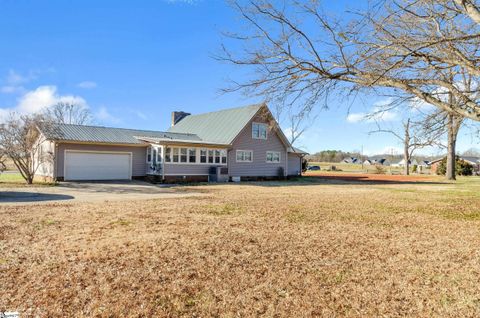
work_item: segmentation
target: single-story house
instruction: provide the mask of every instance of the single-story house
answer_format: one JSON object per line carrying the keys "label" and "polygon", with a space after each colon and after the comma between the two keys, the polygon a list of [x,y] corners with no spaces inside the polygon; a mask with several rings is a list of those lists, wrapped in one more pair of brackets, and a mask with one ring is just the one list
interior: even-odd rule
{"label": "single-story house", "polygon": [[[474,171],[476,172],[480,171],[480,158],[478,157],[474,157],[462,156],[457,159],[465,161],[473,166]],[[435,175],[440,164],[446,157],[446,156],[433,160],[429,163],[431,167],[431,173]]]}
{"label": "single-story house", "polygon": [[[394,165],[397,167],[401,167],[405,166],[405,159],[403,159],[396,164]],[[412,159],[414,160],[409,160],[408,162],[410,166],[418,165],[418,163],[416,159]]]}
{"label": "single-story house", "polygon": [[377,158],[379,159],[374,159],[372,163],[372,164],[376,165],[389,166],[390,164],[389,160],[385,158]]}
{"label": "single-story house", "polygon": [[37,175],[57,180],[119,180],[148,177],[167,182],[183,180],[194,181],[285,177],[301,174],[302,157],[307,153],[293,147],[285,136],[266,104],[260,104],[195,115],[183,112],[173,112],[171,126],[167,131],[156,131],[64,124],[53,124],[46,128],[39,127],[41,142],[41,153],[48,153],[52,155],[52,160],[42,160]]}
{"label": "single-story house", "polygon": [[361,162],[358,158],[354,157],[351,157],[343,159],[342,163],[355,164],[360,164]]}

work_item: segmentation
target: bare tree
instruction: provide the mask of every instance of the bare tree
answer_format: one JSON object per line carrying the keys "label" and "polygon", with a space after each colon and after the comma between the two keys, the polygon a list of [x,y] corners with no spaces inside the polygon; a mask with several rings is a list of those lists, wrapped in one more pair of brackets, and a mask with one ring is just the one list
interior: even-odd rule
{"label": "bare tree", "polygon": [[291,144],[294,145],[298,142],[298,140],[311,126],[314,122],[317,117],[312,111],[312,107],[305,107],[299,110],[289,109],[287,113],[287,118],[289,126],[289,135],[288,137]]}
{"label": "bare tree", "polygon": [[91,123],[93,117],[90,111],[86,106],[69,102],[59,102],[52,106],[47,108],[45,112],[45,116],[54,122],[66,124],[86,125]]}
{"label": "bare tree", "polygon": [[[381,5],[373,6],[348,18],[346,12],[340,21],[324,14],[318,0],[306,1],[288,0],[280,3],[272,0],[239,1],[231,3],[249,27],[241,34],[227,34],[231,38],[244,42],[245,50],[241,54],[224,46],[219,59],[250,68],[255,72],[252,80],[236,83],[225,91],[243,90],[250,94],[257,94],[269,100],[283,101],[287,104],[296,102],[316,104],[333,92],[355,93],[363,89],[377,89],[413,96],[444,111],[475,120],[480,121],[480,99],[468,89],[456,84],[462,68],[476,79],[480,74],[480,11],[476,0],[390,0],[380,1]],[[451,104],[437,93],[449,91],[460,102]]]}
{"label": "bare tree", "polygon": [[36,173],[41,164],[53,160],[53,153],[43,152],[43,142],[46,138],[39,132],[38,127],[41,125],[44,129],[48,129],[49,123],[43,116],[35,115],[27,116],[29,115],[16,116],[15,114],[11,114],[9,119],[0,126],[0,152],[12,160],[17,169],[28,184],[32,184]]}
{"label": "bare tree", "polygon": [[390,134],[400,141],[403,145],[404,175],[410,175],[410,164],[411,164],[413,155],[416,150],[431,146],[439,146],[440,136],[443,131],[428,130],[430,131],[422,131],[421,126],[421,122],[413,122],[411,118],[408,118],[402,122],[402,133],[394,129],[382,129],[379,125],[377,130],[371,131],[370,134],[375,133],[386,133]]}

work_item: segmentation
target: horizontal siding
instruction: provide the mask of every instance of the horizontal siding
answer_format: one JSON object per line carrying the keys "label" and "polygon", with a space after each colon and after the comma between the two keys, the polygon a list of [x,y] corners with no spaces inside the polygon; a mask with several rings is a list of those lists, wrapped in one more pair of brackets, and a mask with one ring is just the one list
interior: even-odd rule
{"label": "horizontal siding", "polygon": [[165,174],[168,175],[208,175],[209,173],[209,169],[211,166],[215,166],[214,164],[210,165],[204,164],[171,164],[165,163],[164,168]]}
{"label": "horizontal siding", "polygon": [[[253,177],[262,176],[278,176],[280,166],[285,170],[286,148],[275,131],[269,129],[266,141],[264,139],[252,139],[252,123],[251,121],[236,138],[231,149],[228,154],[229,176],[249,176]],[[247,163],[236,163],[236,150],[253,150],[253,162]],[[280,152],[280,163],[266,163],[266,155],[267,151],[276,151]],[[259,117],[255,117],[252,122],[264,122],[266,121]]]}
{"label": "horizontal siding", "polygon": [[57,159],[57,164],[56,168],[57,172],[57,177],[64,177],[64,158],[65,150],[95,151],[100,151],[125,152],[132,152],[132,177],[138,177],[145,176],[147,167],[146,160],[146,147],[113,146],[105,145],[74,144],[59,144],[58,148]]}
{"label": "horizontal siding", "polygon": [[288,156],[288,175],[300,175],[301,171],[301,156],[297,155],[299,154],[289,153]]}

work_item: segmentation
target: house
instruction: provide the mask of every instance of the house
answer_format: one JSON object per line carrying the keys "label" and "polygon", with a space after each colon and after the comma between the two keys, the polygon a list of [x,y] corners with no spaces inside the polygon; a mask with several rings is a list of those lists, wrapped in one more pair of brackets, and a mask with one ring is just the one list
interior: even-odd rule
{"label": "house", "polygon": [[365,161],[364,159],[363,165],[372,165],[373,163],[370,159],[366,159]]}
{"label": "house", "polygon": [[37,175],[58,180],[119,180],[148,177],[167,182],[183,180],[190,181],[208,181],[221,175],[224,179],[275,178],[301,174],[302,158],[306,153],[298,149],[293,148],[265,104],[260,104],[195,115],[182,112],[173,112],[171,126],[167,131],[155,131],[62,124],[55,124],[47,129],[39,127],[42,139],[41,151],[51,153],[53,160],[42,162]]}
{"label": "house", "polygon": [[372,164],[376,165],[389,166],[390,164],[389,160],[385,158],[380,158],[378,159],[374,159],[372,163]]}
{"label": "house", "polygon": [[[409,166],[413,166],[417,165],[418,167],[418,163],[416,159],[412,159],[414,160],[408,160],[408,162]],[[403,159],[396,164],[394,165],[397,167],[404,167],[405,165],[405,159]]]}
{"label": "house", "polygon": [[[461,160],[465,161],[473,166],[473,169],[475,172],[480,171],[480,159],[479,157],[475,157],[461,156],[463,157],[458,157],[459,160]],[[444,156],[433,160],[429,163],[431,167],[431,173],[435,175],[440,164],[446,157]]]}
{"label": "house", "polygon": [[351,157],[343,159],[342,163],[355,164],[360,164],[361,162],[358,158],[354,157]]}

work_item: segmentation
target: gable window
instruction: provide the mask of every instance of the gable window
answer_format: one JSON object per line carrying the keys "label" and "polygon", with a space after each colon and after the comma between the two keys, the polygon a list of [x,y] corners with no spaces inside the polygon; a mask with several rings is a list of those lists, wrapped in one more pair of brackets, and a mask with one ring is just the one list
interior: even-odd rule
{"label": "gable window", "polygon": [[253,160],[253,151],[249,150],[237,150],[236,153],[236,161],[239,162],[252,162]]}
{"label": "gable window", "polygon": [[188,149],[189,157],[189,162],[191,163],[195,163],[196,161],[196,149],[194,148],[190,148]]}
{"label": "gable window", "polygon": [[267,151],[266,156],[266,162],[269,163],[279,163],[280,161],[280,152],[272,151]]}
{"label": "gable window", "polygon": [[207,163],[207,150],[205,149],[201,149],[200,152],[200,163]]}
{"label": "gable window", "polygon": [[255,139],[267,139],[267,125],[262,123],[252,123],[252,138]]}

